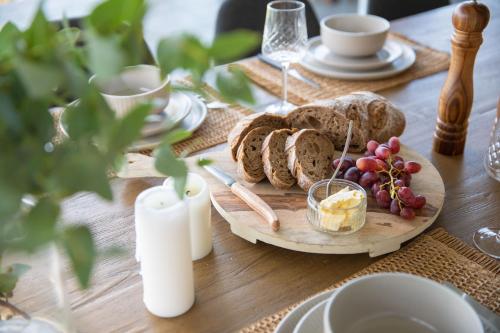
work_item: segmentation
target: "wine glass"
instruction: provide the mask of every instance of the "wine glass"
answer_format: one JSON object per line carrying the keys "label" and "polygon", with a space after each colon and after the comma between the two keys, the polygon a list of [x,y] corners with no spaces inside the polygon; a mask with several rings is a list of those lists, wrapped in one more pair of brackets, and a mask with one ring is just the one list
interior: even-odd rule
{"label": "wine glass", "polygon": [[[494,125],[491,134],[488,150],[484,159],[484,166],[489,175],[494,179],[500,182],[500,98],[497,105],[497,113]],[[496,259],[500,259],[500,227],[483,227],[475,232],[473,236],[474,245],[483,252]]]}
{"label": "wine glass", "polygon": [[294,105],[287,102],[287,79],[288,69],[291,63],[297,62],[304,56],[307,40],[307,30],[305,14],[305,6],[303,2],[287,0],[271,1],[267,6],[267,8],[264,31],[262,45],[262,54],[267,57],[281,64],[282,68],[283,82],[282,101],[278,103],[270,105],[266,110],[268,112],[285,114],[294,108]]}

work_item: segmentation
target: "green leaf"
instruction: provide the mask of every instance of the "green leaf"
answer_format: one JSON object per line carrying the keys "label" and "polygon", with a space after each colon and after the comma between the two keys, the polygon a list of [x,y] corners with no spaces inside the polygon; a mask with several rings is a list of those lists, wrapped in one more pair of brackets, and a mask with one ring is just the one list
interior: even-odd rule
{"label": "green leaf", "polygon": [[96,253],[92,236],[90,230],[85,226],[72,226],[66,228],[62,236],[64,247],[70,259],[73,270],[78,278],[80,284],[82,288],[87,288],[89,285],[92,269],[95,261]]}
{"label": "green leaf", "polygon": [[184,160],[177,158],[173,152],[170,145],[166,144],[162,144],[155,152],[155,168],[160,172],[166,175],[174,177],[174,187],[180,199],[184,196],[184,192],[187,179],[188,168]]}
{"label": "green leaf", "polygon": [[221,72],[217,73],[216,81],[216,85],[222,95],[226,100],[231,101],[240,100],[251,104],[255,103],[255,101],[250,87],[249,82],[246,76],[242,71],[235,69],[231,71],[227,72]]}
{"label": "green leaf", "polygon": [[117,31],[124,26],[139,25],[142,23],[142,18],[145,12],[146,8],[144,0],[109,0],[101,3],[96,7],[88,17],[87,21],[99,34],[106,35],[119,32]]}
{"label": "green leaf", "polygon": [[128,113],[121,119],[118,119],[109,134],[109,141],[107,149],[113,153],[125,150],[135,140],[140,137],[142,127],[143,127],[145,119],[150,113],[152,106],[148,104],[142,104],[137,106]]}
{"label": "green leaf", "polygon": [[197,165],[201,167],[212,164],[213,162],[212,160],[204,158],[200,158],[197,162]]}
{"label": "green leaf", "polygon": [[15,58],[16,70],[28,93],[34,98],[38,98],[47,97],[47,95],[51,95],[55,89],[62,81],[63,77],[59,67],[54,66],[17,57]]}
{"label": "green leaf", "polygon": [[120,45],[120,41],[116,35],[108,37],[102,37],[88,30],[87,33],[87,45],[89,66],[94,73],[102,78],[110,77],[120,72],[126,64],[126,60],[125,55],[122,51]]}
{"label": "green leaf", "polygon": [[76,44],[80,37],[81,33],[80,29],[79,29],[75,27],[69,27],[62,29],[57,32],[57,37],[60,44],[65,47],[71,48],[76,46]]}
{"label": "green leaf", "polygon": [[260,43],[261,39],[259,34],[253,31],[247,30],[235,30],[218,36],[214,41],[210,49],[210,54],[215,60],[227,62],[238,59],[243,56],[247,55],[249,52],[254,50]]}
{"label": "green leaf", "polygon": [[48,199],[44,198],[39,200],[35,206],[29,213],[23,224],[23,228],[26,235],[22,242],[26,248],[33,250],[44,244],[49,242],[54,239],[56,222],[59,215],[59,206]]}
{"label": "green leaf", "polygon": [[22,276],[24,274],[31,268],[29,265],[19,263],[15,263],[10,266],[8,271],[14,275],[18,278]]}
{"label": "green leaf", "polygon": [[7,22],[0,30],[0,59],[9,57],[13,56],[15,48],[15,41],[20,37],[21,33],[17,27],[11,22]]}
{"label": "green leaf", "polygon": [[191,132],[184,129],[175,129],[167,133],[162,142],[166,143],[171,145],[184,140],[188,139],[192,134]]}
{"label": "green leaf", "polygon": [[18,279],[14,274],[10,273],[0,273],[0,294],[7,294],[11,293],[14,289],[17,283]]}

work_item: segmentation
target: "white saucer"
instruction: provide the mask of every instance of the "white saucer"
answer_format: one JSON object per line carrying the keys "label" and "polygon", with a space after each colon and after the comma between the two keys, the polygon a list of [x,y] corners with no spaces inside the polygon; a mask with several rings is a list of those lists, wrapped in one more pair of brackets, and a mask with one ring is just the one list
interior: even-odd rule
{"label": "white saucer", "polygon": [[[326,291],[310,298],[302,303],[291,311],[283,318],[275,329],[274,333],[288,333],[293,332],[295,328],[304,316],[313,308],[320,303],[327,300],[332,294],[335,290],[329,290],[331,291]],[[317,332],[323,332],[321,330]]]}
{"label": "white saucer", "polygon": [[[161,133],[172,128],[181,122],[190,112],[192,108],[192,103],[190,98],[185,93],[176,92],[171,94],[167,107],[160,113],[151,115],[146,118],[146,122],[141,132],[143,136],[149,136]],[[162,120],[148,122],[148,119],[155,119],[159,117]]]}
{"label": "white saucer", "polygon": [[[192,105],[191,110],[187,116],[181,121],[178,127],[185,129],[191,132],[193,132],[200,127],[203,122],[206,118],[208,110],[206,106],[196,95],[192,94],[185,94],[190,100]],[[128,150],[130,152],[135,152],[148,149],[152,149],[158,146],[164,138],[165,132],[163,132],[158,134],[142,138],[131,145]]]}
{"label": "white saucer", "polygon": [[309,54],[317,61],[322,64],[345,70],[356,70],[360,71],[365,70],[369,70],[383,67],[388,65],[398,59],[402,54],[402,48],[400,43],[389,40],[385,43],[382,49],[374,55],[365,57],[347,57],[334,54],[321,42],[321,37],[316,37],[308,40],[307,53]]}
{"label": "white saucer", "polygon": [[301,333],[320,332],[324,332],[323,317],[324,311],[328,298],[318,303],[305,314],[300,320],[297,324],[293,332],[294,333]]}
{"label": "white saucer", "polygon": [[403,72],[414,64],[416,57],[414,50],[410,46],[401,43],[400,45],[402,49],[402,55],[396,60],[387,66],[377,69],[366,71],[358,71],[338,69],[321,63],[314,59],[314,57],[308,52],[301,62],[301,65],[312,72],[320,75],[333,78],[351,80],[370,80],[386,78]]}

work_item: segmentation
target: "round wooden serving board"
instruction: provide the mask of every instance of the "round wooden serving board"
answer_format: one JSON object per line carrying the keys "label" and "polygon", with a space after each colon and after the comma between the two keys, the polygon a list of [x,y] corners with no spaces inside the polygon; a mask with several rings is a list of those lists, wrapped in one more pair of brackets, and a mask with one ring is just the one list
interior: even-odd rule
{"label": "round wooden serving board", "polygon": [[[421,163],[422,169],[418,174],[414,173],[411,186],[415,193],[424,195],[427,200],[427,205],[417,213],[417,217],[413,220],[409,221],[389,213],[388,210],[378,208],[369,191],[367,219],[364,228],[350,235],[336,236],[314,230],[309,224],[306,218],[306,193],[296,186],[289,190],[276,190],[267,180],[257,184],[246,183],[239,178],[236,171],[236,163],[232,160],[228,151],[213,153],[207,156],[214,161],[215,165],[229,174],[257,194],[274,209],[279,218],[281,226],[279,232],[273,232],[268,224],[245,203],[233,194],[228,187],[216,179],[203,169],[196,170],[203,174],[209,183],[213,205],[217,210],[230,224],[233,233],[253,243],[260,241],[280,247],[292,250],[314,253],[340,254],[361,253],[368,252],[372,257],[398,250],[401,244],[423,232],[437,217],[443,205],[445,193],[444,185],[441,176],[432,163],[419,154],[402,145],[400,155],[406,160],[413,160]],[[355,155],[351,157],[360,157]]]}

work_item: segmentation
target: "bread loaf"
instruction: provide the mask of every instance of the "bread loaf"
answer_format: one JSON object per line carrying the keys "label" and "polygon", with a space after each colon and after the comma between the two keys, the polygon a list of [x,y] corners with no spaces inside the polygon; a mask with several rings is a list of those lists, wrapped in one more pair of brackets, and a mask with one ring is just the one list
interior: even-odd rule
{"label": "bread loaf", "polygon": [[265,139],[262,145],[262,158],[264,173],[273,186],[279,189],[287,189],[291,187],[295,184],[296,180],[292,175],[287,164],[287,157],[285,151],[286,140],[294,131],[287,129],[273,130]]}
{"label": "bread loaf", "polygon": [[263,140],[273,131],[273,128],[266,126],[261,127],[257,127],[248,132],[241,142],[237,152],[237,171],[239,176],[247,182],[256,183],[262,180],[266,177],[264,172],[261,153]]}
{"label": "bread loaf", "polygon": [[334,153],[334,146],[328,137],[315,130],[309,129],[304,129],[295,133],[287,138],[285,149],[287,156],[287,163],[292,175],[297,179],[297,184],[306,191],[317,181],[331,177],[332,173],[332,164]]}
{"label": "bread loaf", "polygon": [[240,120],[231,131],[228,136],[228,142],[231,152],[233,160],[237,161],[237,155],[238,149],[242,141],[248,133],[252,130],[257,127],[266,126],[275,129],[287,128],[288,126],[285,118],[279,115],[270,114],[264,113],[257,113],[246,117]]}

